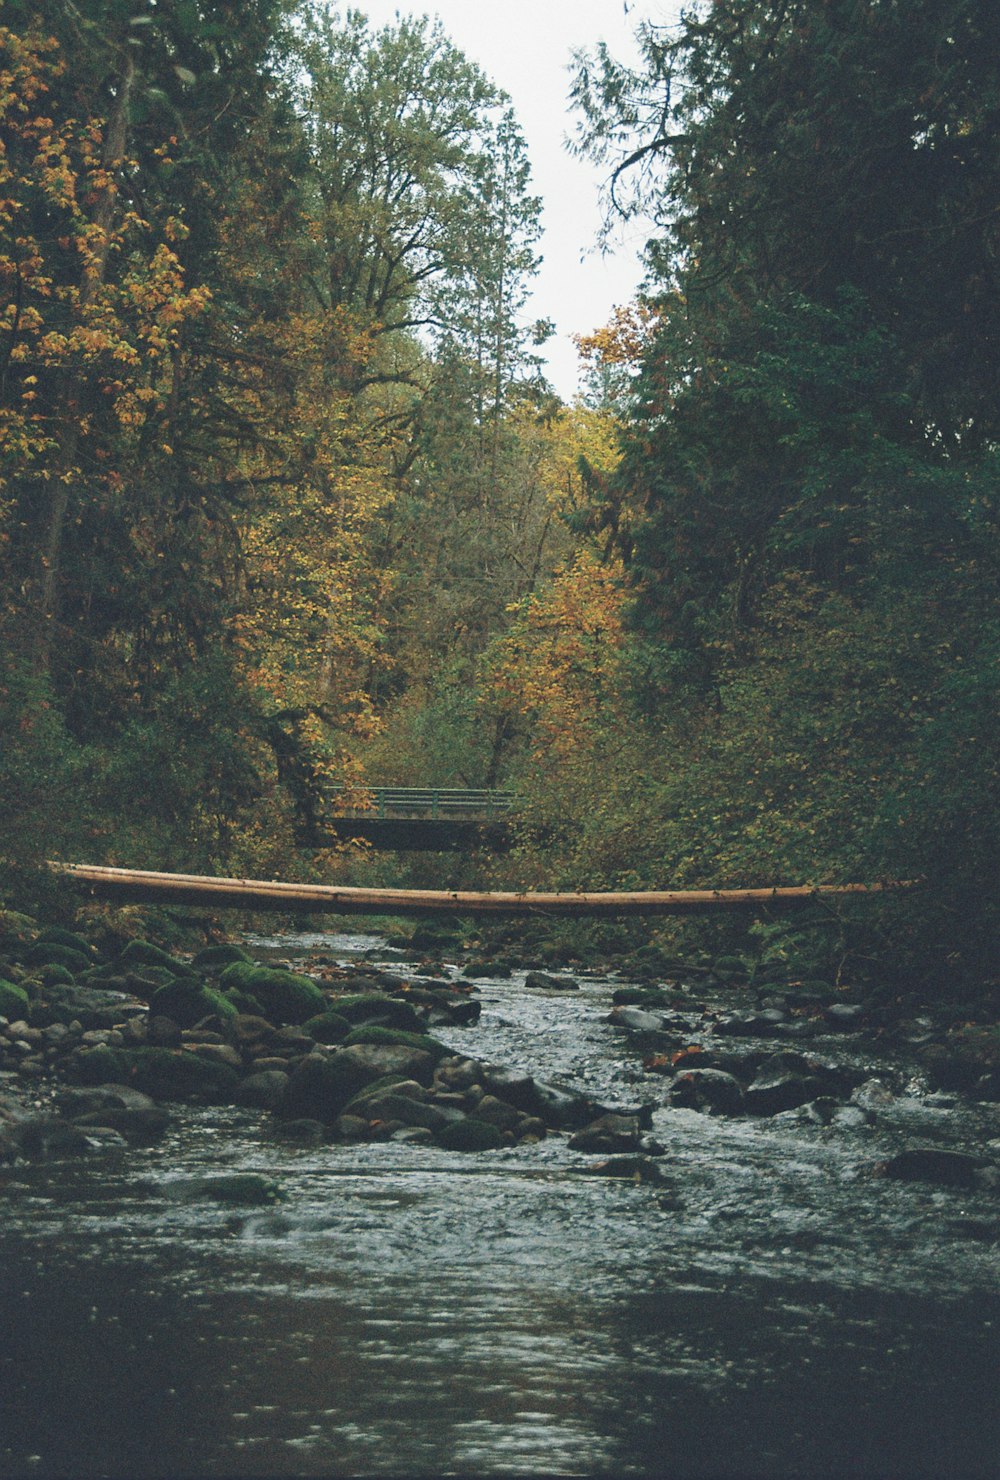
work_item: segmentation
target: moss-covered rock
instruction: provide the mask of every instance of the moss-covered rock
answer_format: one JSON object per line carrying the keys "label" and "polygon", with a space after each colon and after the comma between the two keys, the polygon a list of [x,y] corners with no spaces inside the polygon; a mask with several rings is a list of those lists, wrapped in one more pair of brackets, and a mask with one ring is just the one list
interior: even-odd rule
{"label": "moss-covered rock", "polygon": [[224,995],[236,1008],[238,1014],[264,1018],[262,1006],[258,999],[246,992],[238,989],[226,989]]}
{"label": "moss-covered rock", "polygon": [[376,1021],[389,1028],[411,1031],[418,1031],[422,1025],[422,1018],[413,1006],[404,1000],[377,993],[365,993],[336,998],[332,1008],[350,1023],[356,1025]]}
{"label": "moss-covered rock", "polygon": [[237,963],[253,964],[245,952],[239,947],[231,943],[222,943],[204,947],[195,954],[191,962],[192,968],[196,970],[212,972],[223,969],[232,964]]}
{"label": "moss-covered rock", "polygon": [[325,1057],[308,1055],[291,1074],[277,1112],[281,1118],[289,1120],[309,1118],[329,1125],[334,1122],[354,1095],[375,1077],[366,1066],[355,1061],[349,1054],[336,1053]]}
{"label": "moss-covered rock", "polygon": [[78,1084],[90,1086],[96,1085],[125,1083],[128,1070],[123,1053],[104,1044],[100,1044],[76,1057],[72,1062],[69,1075]]}
{"label": "moss-covered rock", "polygon": [[239,1076],[233,1068],[186,1051],[147,1046],[130,1049],[113,1049],[105,1045],[99,1045],[74,1059],[75,1080],[83,1084],[119,1083],[137,1089],[155,1099],[220,1103],[233,1103],[239,1084]]}
{"label": "moss-covered rock", "polygon": [[30,1008],[30,1000],[27,992],[20,986],[5,979],[0,979],[0,1016],[15,1021],[26,1018]]}
{"label": "moss-covered rock", "polygon": [[381,1026],[374,1024],[364,1024],[352,1031],[345,1041],[344,1046],[348,1047],[358,1044],[387,1045],[398,1045],[428,1053],[436,1061],[452,1055],[454,1051],[430,1036]]}
{"label": "moss-covered rock", "polygon": [[31,974],[45,987],[58,986],[72,986],[76,983],[73,974],[64,966],[57,964],[48,964],[39,968]]}
{"label": "moss-covered rock", "polygon": [[351,1031],[351,1023],[336,1011],[328,1011],[307,1019],[302,1025],[302,1029],[317,1042],[328,1045],[341,1042]]}
{"label": "moss-covered rock", "polygon": [[712,964],[713,973],[722,980],[739,979],[746,978],[749,974],[747,965],[740,957],[729,955],[724,955],[716,958]]}
{"label": "moss-covered rock", "polygon": [[194,1053],[151,1047],[140,1047],[129,1050],[118,1050],[125,1072],[123,1082],[133,1086],[156,1099],[177,1100],[193,1099],[216,1103],[232,1103],[239,1085],[239,1074],[230,1066],[201,1057]]}
{"label": "moss-covered rock", "polygon": [[115,964],[118,971],[129,970],[143,972],[149,967],[169,972],[172,976],[181,977],[190,974],[190,968],[174,956],[145,940],[136,939],[128,942],[121,952]]}
{"label": "moss-covered rock", "polygon": [[34,940],[38,933],[38,924],[32,917],[16,911],[0,908],[0,946],[5,947],[28,944]]}
{"label": "moss-covered rock", "polygon": [[80,935],[75,932],[56,926],[50,926],[42,930],[38,937],[38,944],[53,943],[63,945],[85,956],[92,962],[97,960],[99,954],[94,946]]}
{"label": "moss-covered rock", "polygon": [[251,960],[240,960],[232,962],[223,969],[219,979],[221,987],[227,992],[246,991],[249,978],[258,969]]}
{"label": "moss-covered rock", "polygon": [[278,1025],[300,1024],[324,1012],[327,1006],[326,998],[318,986],[308,977],[285,970],[251,966],[237,961],[225,969],[220,978],[220,986],[227,992],[234,989],[255,1000],[262,1015]]}
{"label": "moss-covered rock", "polygon": [[497,1127],[470,1116],[462,1120],[450,1123],[436,1132],[435,1138],[438,1144],[445,1149],[457,1151],[474,1152],[499,1149],[503,1144],[502,1134]]}
{"label": "moss-covered rock", "polygon": [[409,1080],[403,1074],[387,1074],[367,1085],[355,1095],[351,1099],[345,1107],[345,1112],[349,1113],[356,1107],[372,1097],[376,1097],[393,1089],[398,1085],[414,1082]]}
{"label": "moss-covered rock", "polygon": [[222,1020],[238,1017],[238,1008],[225,994],[191,980],[178,980],[156,990],[151,998],[149,1006],[151,1015],[160,1015],[170,1018],[182,1028],[190,1028],[207,1017],[214,1016]]}
{"label": "moss-covered rock", "polygon": [[61,965],[75,976],[93,967],[93,960],[91,956],[58,942],[46,941],[39,941],[28,949],[22,956],[23,962],[29,966]]}

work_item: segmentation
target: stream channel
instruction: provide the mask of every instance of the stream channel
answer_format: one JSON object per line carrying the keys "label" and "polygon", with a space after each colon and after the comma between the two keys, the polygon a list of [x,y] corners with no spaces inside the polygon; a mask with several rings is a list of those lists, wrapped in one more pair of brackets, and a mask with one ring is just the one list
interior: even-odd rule
{"label": "stream channel", "polygon": [[[527,991],[520,972],[510,981],[479,981],[480,1024],[434,1030],[455,1050],[567,1083],[612,1106],[654,1100],[664,1186],[592,1175],[596,1158],[568,1149],[566,1136],[475,1155],[397,1142],[291,1146],[274,1135],[267,1117],[235,1109],[185,1107],[157,1146],[65,1163],[10,1168],[3,1174],[0,1279],[0,1474],[7,1476],[242,1476],[528,1474],[719,1476],[991,1476],[1000,1473],[1000,1214],[996,1191],[895,1182],[872,1174],[878,1161],[911,1144],[980,1151],[1000,1136],[1000,1105],[933,1103],[896,1063],[903,1089],[862,1123],[824,1126],[798,1117],[724,1119],[663,1105],[664,1080],[643,1074],[638,1049],[606,1021],[616,980],[582,977],[579,992]],[[177,1189],[199,1174],[226,1169],[259,1172],[279,1183],[283,1200],[270,1209],[178,1200]],[[291,961],[322,952],[344,962],[379,947],[373,936],[311,935],[251,942]],[[809,1053],[886,1070],[861,1038],[834,1034],[810,1044]]]}

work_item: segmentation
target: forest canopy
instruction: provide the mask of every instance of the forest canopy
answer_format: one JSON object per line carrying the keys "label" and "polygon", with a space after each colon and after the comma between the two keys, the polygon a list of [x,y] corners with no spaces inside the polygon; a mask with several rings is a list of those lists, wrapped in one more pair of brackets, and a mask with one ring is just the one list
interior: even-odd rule
{"label": "forest canopy", "polygon": [[577,57],[573,86],[578,147],[608,170],[608,212],[651,222],[644,295],[580,339],[587,390],[567,407],[544,381],[538,351],[550,326],[525,319],[541,228],[525,142],[508,98],[430,19],[375,28],[361,14],[274,0],[7,1],[0,18],[0,356],[0,802],[8,870],[50,855],[196,871],[333,873],[379,866],[325,849],[319,819],[330,783],[359,798],[372,783],[509,787],[519,797],[515,847],[467,866],[499,881],[560,887],[706,887],[926,877],[933,888],[858,918],[829,917],[796,934],[760,925],[754,950],[812,954],[830,974],[878,972],[944,985],[995,976],[1000,835],[998,504],[1000,18],[988,0],[705,0],[671,27],[639,26],[639,64],[625,67],[604,49]]}

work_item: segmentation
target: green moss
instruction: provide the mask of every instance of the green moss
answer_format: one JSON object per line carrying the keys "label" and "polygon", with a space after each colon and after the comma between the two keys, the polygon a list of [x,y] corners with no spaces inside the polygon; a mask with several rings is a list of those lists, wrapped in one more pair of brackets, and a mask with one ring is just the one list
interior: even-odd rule
{"label": "green moss", "polygon": [[5,979],[0,979],[0,1016],[15,1021],[24,1018],[29,1010],[30,1002],[27,992],[21,987]]}
{"label": "green moss", "polygon": [[201,1058],[196,1054],[153,1047],[141,1047],[131,1050],[120,1050],[115,1053],[121,1070],[121,1080],[156,1098],[171,1100],[185,1100],[193,1098],[215,1102],[231,1102],[239,1084],[239,1074],[227,1065]]}
{"label": "green moss", "polygon": [[347,995],[334,1000],[333,1009],[350,1023],[359,1025],[374,1020],[380,1020],[388,1027],[409,1031],[419,1030],[422,1020],[413,1005],[401,999],[375,993]]}
{"label": "green moss", "polygon": [[191,964],[193,969],[213,971],[220,968],[225,968],[232,964],[244,963],[252,965],[251,960],[241,948],[231,943],[222,943],[201,948],[194,956]]}
{"label": "green moss", "polygon": [[237,990],[242,991],[248,990],[248,981],[251,975],[258,969],[253,962],[245,960],[233,962],[224,968],[219,978],[221,987],[227,991]]}
{"label": "green moss", "polygon": [[44,986],[48,987],[58,985],[74,985],[76,980],[71,972],[66,967],[56,964],[50,964],[39,968],[37,973],[33,973]]}
{"label": "green moss", "polygon": [[21,945],[29,943],[36,937],[38,930],[37,922],[31,917],[13,910],[0,909],[0,945]]}
{"label": "green moss", "polygon": [[202,990],[205,998],[209,1004],[210,1011],[223,1020],[234,1018],[239,1015],[241,1010],[233,1000],[217,989],[205,986]]}
{"label": "green moss", "polygon": [[264,1016],[263,1010],[259,1001],[250,994],[238,989],[227,989],[224,993],[225,997],[235,1008],[237,1013],[260,1017]]}
{"label": "green moss", "polygon": [[253,966],[243,962],[236,962],[226,968],[220,978],[220,985],[226,992],[235,989],[255,999],[262,1015],[278,1025],[299,1024],[324,1012],[328,1002],[319,987],[306,976],[283,970]]}
{"label": "green moss", "polygon": [[389,1074],[381,1077],[355,1094],[345,1107],[344,1113],[350,1113],[354,1106],[359,1106],[369,1099],[376,1098],[381,1094],[398,1084],[408,1082],[408,1077],[401,1074]]}
{"label": "green moss", "polygon": [[453,1055],[454,1051],[430,1036],[373,1024],[366,1024],[354,1029],[344,1041],[344,1046],[348,1047],[358,1044],[376,1044],[399,1045],[421,1050],[430,1054],[436,1060]]}
{"label": "green moss", "polygon": [[236,1017],[238,1010],[236,1005],[222,993],[192,981],[176,980],[158,989],[152,996],[149,1004],[151,1014],[169,1017],[182,1028],[190,1028],[203,1019],[213,1015],[222,1018]]}
{"label": "green moss", "polygon": [[190,973],[187,965],[160,948],[144,940],[138,939],[129,941],[119,955],[116,966],[119,971],[125,969],[143,971],[148,968],[157,968],[168,972],[173,976],[184,976]]}
{"label": "green moss", "polygon": [[55,942],[47,942],[39,941],[28,950],[22,958],[25,964],[31,966],[58,965],[63,966],[75,976],[91,968],[93,964],[92,957],[68,946]]}
{"label": "green moss", "polygon": [[38,944],[45,944],[50,943],[62,945],[76,951],[85,956],[92,962],[97,959],[98,953],[90,943],[77,933],[58,927],[52,926],[43,930],[38,937]]}
{"label": "green moss", "polygon": [[303,1031],[309,1034],[315,1041],[325,1044],[339,1043],[351,1032],[351,1024],[341,1015],[332,1011],[315,1015],[302,1024]]}

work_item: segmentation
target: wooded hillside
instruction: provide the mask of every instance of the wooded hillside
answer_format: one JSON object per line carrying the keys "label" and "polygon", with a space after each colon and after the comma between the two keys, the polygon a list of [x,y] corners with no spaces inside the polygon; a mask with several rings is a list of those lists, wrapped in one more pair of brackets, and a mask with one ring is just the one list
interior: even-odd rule
{"label": "wooded hillside", "polygon": [[388,28],[283,0],[8,2],[0,19],[2,378],[0,396],[0,819],[10,888],[43,856],[195,872],[405,883],[413,870],[316,849],[320,792],[331,781],[360,797],[366,783],[510,787],[522,799],[514,850],[469,869],[508,888],[730,888],[927,876],[934,889],[866,912],[755,926],[755,949],[810,958],[825,971],[887,973],[947,986],[996,976],[1000,845],[998,435],[1000,176],[1000,18],[988,0],[855,4],[846,0],[719,0],[694,7],[677,28],[641,27],[641,66],[629,71],[604,52],[578,58],[574,89],[579,147],[607,165],[610,211],[651,221],[646,294],[580,342],[589,387],[573,406],[561,405],[538,368],[548,324],[523,317],[540,231],[525,144],[508,100],[433,22],[403,19]]}

